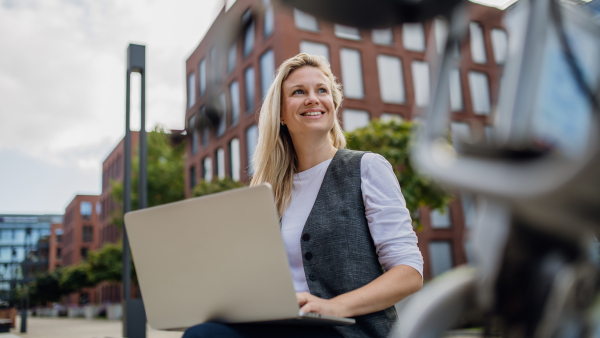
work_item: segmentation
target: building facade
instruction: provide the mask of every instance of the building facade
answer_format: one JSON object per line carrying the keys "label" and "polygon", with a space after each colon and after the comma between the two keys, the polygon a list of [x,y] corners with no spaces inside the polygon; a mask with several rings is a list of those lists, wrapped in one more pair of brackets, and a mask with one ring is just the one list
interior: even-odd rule
{"label": "building facade", "polygon": [[36,274],[48,271],[49,267],[49,261],[50,247],[48,242],[52,232],[52,224],[62,224],[62,215],[24,215],[9,214],[0,216],[0,300],[11,301],[11,295],[21,283],[26,283],[33,280]]}
{"label": "building facade", "polygon": [[63,267],[62,258],[62,247],[63,231],[63,227],[62,223],[52,223],[51,226],[51,232],[50,236],[48,240],[49,244],[49,260],[48,271],[51,272],[58,268]]}
{"label": "building facade", "polygon": [[[366,125],[373,119],[417,119],[430,102],[431,72],[429,60],[436,57],[445,44],[447,24],[439,18],[422,24],[409,24],[377,30],[358,29],[323,21],[301,11],[284,6],[274,0],[237,0],[231,7],[221,12],[196,49],[186,61],[187,81],[187,107],[185,116],[188,139],[186,165],[186,197],[191,197],[193,188],[199,181],[226,177],[246,182],[253,172],[249,162],[257,143],[257,121],[262,99],[273,78],[276,67],[288,58],[301,52],[322,55],[329,61],[333,72],[342,83],[345,97],[339,116],[343,129],[348,132]],[[461,60],[450,74],[451,87],[449,107],[452,116],[451,131],[454,139],[482,137],[488,132],[507,46],[507,35],[502,26],[502,11],[468,2],[470,22],[468,38],[455,49]],[[469,247],[463,244],[466,228],[473,222],[473,205],[468,196],[458,196],[444,213],[419,210],[424,228],[418,232],[419,244],[425,260],[424,278],[428,279],[468,260]]]}

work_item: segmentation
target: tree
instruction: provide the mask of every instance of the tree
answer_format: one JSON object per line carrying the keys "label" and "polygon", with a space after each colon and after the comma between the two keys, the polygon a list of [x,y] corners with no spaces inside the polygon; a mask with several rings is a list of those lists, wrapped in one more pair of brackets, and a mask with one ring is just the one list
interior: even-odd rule
{"label": "tree", "polygon": [[239,181],[235,181],[229,178],[225,178],[223,179],[217,179],[209,182],[203,181],[194,187],[193,192],[193,196],[196,197],[203,196],[224,191],[244,187],[245,185]]}
{"label": "tree", "polygon": [[[184,199],[184,166],[185,142],[175,146],[170,145],[169,135],[165,133],[163,129],[156,127],[154,131],[147,133],[147,197],[148,207],[155,206]],[[138,210],[138,199],[139,151],[136,149],[132,155],[131,196],[131,202],[132,210]],[[123,204],[123,182],[111,181],[112,190],[111,197],[121,208]],[[122,228],[122,209],[120,208],[111,214],[111,223]]]}
{"label": "tree", "polygon": [[74,292],[76,292],[83,288],[95,286],[93,282],[89,277],[88,273],[89,269],[89,264],[86,262],[80,264],[71,266],[64,267],[62,270],[62,274],[59,280],[59,284],[60,288],[64,294],[68,294]]}
{"label": "tree", "polygon": [[[33,304],[44,304],[47,302],[55,302],[59,301],[61,296],[67,294],[64,289],[61,288],[60,284],[60,280],[62,276],[62,269],[57,269],[51,273],[47,272],[37,275],[33,281],[28,284],[30,300]],[[16,298],[20,299],[22,292],[27,292],[21,288]]]}
{"label": "tree", "polygon": [[348,148],[356,150],[369,151],[380,154],[390,162],[400,184],[408,208],[411,212],[415,225],[420,225],[418,213],[418,209],[425,206],[442,211],[453,198],[450,193],[442,189],[429,178],[416,171],[411,162],[410,151],[416,125],[411,122],[393,120],[389,122],[383,122],[379,120],[375,120],[365,127],[354,131],[348,134]]}
{"label": "tree", "polygon": [[90,253],[88,259],[89,268],[88,272],[90,280],[95,284],[97,284],[103,281],[116,282],[122,282],[122,244],[120,243],[115,244],[107,243],[100,250]]}

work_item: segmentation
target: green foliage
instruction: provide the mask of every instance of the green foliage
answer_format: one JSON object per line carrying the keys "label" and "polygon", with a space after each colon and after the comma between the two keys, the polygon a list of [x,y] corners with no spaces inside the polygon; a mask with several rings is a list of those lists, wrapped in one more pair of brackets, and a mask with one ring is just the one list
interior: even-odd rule
{"label": "green foliage", "polygon": [[[154,131],[147,133],[147,196],[148,207],[151,207],[184,199],[184,165],[185,143],[172,147],[170,143],[169,135],[161,129],[157,127]],[[132,171],[131,200],[132,210],[138,210],[138,204],[139,149],[137,147],[132,156]],[[111,181],[112,190],[111,197],[120,208],[123,204],[123,186],[122,182]],[[116,210],[111,216],[111,223],[122,228],[123,224],[122,215],[122,210]]]}
{"label": "green foliage", "polygon": [[424,206],[442,211],[445,206],[453,199],[452,195],[442,189],[429,178],[416,171],[411,162],[410,151],[413,140],[413,133],[416,127],[412,122],[393,120],[389,122],[383,122],[376,119],[364,128],[356,130],[348,134],[348,142],[347,147],[354,150],[369,151],[380,154],[388,160],[392,166],[400,184],[405,199],[407,207],[411,212],[415,225],[420,225],[417,209]]}
{"label": "green foliage", "polygon": [[88,270],[89,272],[89,264],[86,262],[82,263],[82,264],[64,267],[62,270],[62,275],[59,280],[59,285],[61,290],[66,294],[79,291],[82,288],[94,286],[93,281],[89,277]]}
{"label": "green foliage", "polygon": [[90,253],[88,259],[89,269],[88,273],[90,279],[95,285],[103,281],[118,282],[122,281],[122,244],[118,243],[117,244],[107,243],[100,250]]}
{"label": "green foliage", "polygon": [[[28,285],[30,300],[32,304],[44,304],[47,302],[55,302],[59,301],[61,296],[68,293],[60,287],[60,280],[62,276],[62,269],[58,269],[50,273],[46,272],[36,276],[34,280]],[[19,289],[16,296],[16,300],[20,299],[21,293],[26,292],[28,290]]]}
{"label": "green foliage", "polygon": [[238,188],[246,186],[239,181],[235,181],[229,178],[225,178],[223,179],[216,179],[210,182],[203,181],[194,187],[193,192],[193,196],[196,197],[203,196],[220,192]]}

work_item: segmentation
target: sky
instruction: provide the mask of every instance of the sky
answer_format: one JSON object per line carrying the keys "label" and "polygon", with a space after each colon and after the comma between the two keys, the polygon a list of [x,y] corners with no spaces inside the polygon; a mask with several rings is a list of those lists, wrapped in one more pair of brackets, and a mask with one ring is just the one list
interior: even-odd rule
{"label": "sky", "polygon": [[[0,214],[63,214],[66,207],[77,194],[101,194],[101,163],[124,135],[126,50],[129,42],[146,45],[147,92],[146,109],[147,131],[158,125],[166,129],[183,129],[185,109],[185,60],[197,46],[223,6],[222,0],[0,0],[0,207]],[[132,76],[132,130],[139,130],[139,74]],[[488,4],[509,4],[510,0],[480,0]]]}

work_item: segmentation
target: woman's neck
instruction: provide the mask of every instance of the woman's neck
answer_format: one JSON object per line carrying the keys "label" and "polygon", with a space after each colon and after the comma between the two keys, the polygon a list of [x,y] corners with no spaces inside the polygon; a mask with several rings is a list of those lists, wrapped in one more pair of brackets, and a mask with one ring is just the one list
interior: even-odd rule
{"label": "woman's neck", "polygon": [[326,137],[317,138],[319,139],[309,137],[292,137],[294,147],[298,161],[298,165],[297,172],[301,172],[311,168],[329,159],[333,158],[338,149],[334,147],[327,132]]}

